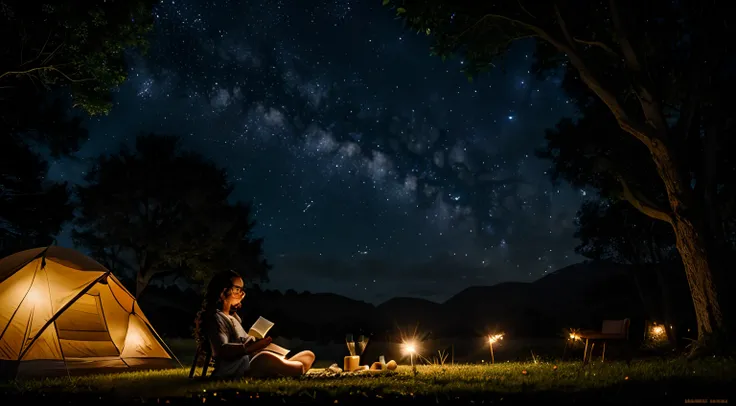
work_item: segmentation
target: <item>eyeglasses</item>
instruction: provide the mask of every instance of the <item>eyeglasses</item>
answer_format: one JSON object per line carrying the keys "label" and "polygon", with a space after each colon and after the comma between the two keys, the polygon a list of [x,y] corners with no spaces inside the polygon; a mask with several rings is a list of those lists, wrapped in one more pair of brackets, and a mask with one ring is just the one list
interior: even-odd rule
{"label": "eyeglasses", "polygon": [[244,288],[243,286],[233,285],[231,287],[232,292],[235,293],[240,293],[244,292]]}

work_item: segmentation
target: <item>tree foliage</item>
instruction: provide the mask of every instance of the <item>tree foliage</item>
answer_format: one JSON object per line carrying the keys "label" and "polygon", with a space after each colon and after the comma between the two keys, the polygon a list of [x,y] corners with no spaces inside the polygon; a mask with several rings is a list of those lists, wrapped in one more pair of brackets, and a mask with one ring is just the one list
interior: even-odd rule
{"label": "tree foliage", "polygon": [[53,182],[47,178],[49,167],[42,151],[55,158],[69,155],[78,150],[80,143],[87,138],[87,131],[81,125],[81,119],[67,117],[67,111],[61,101],[47,98],[42,94],[26,93],[4,106],[0,113],[0,198],[0,256],[26,249],[50,244],[59,232],[63,224],[71,219],[72,211],[69,200],[70,193],[65,182]]}
{"label": "tree foliage", "polygon": [[137,137],[134,152],[125,147],[116,155],[100,156],[85,178],[86,184],[78,186],[79,214],[75,221],[73,236],[76,244],[89,248],[95,257],[117,272],[133,271],[136,276],[136,289],[138,297],[154,277],[175,274],[196,283],[206,280],[212,273],[224,269],[232,269],[241,273],[246,279],[266,280],[270,265],[263,259],[262,240],[250,237],[254,224],[250,205],[241,202],[229,203],[233,188],[227,178],[227,173],[198,154],[180,150],[178,137],[155,135],[142,135]]}
{"label": "tree foliage", "polygon": [[675,246],[674,237],[670,228],[664,223],[647,217],[623,200],[591,200],[584,202],[578,213],[576,221],[577,230],[575,236],[581,242],[576,248],[577,253],[593,260],[605,260],[619,263],[636,265],[669,263],[679,260]]}
{"label": "tree foliage", "polygon": [[145,49],[147,45],[147,35],[153,25],[152,9],[157,0],[110,0],[106,1],[90,0],[70,1],[6,0],[0,3],[0,30],[4,44],[0,54],[0,99],[11,99],[20,92],[51,89],[61,86],[68,87],[71,91],[75,104],[91,115],[107,113],[112,105],[111,92],[125,81],[128,73],[124,52],[129,49]]}
{"label": "tree foliage", "polygon": [[16,139],[0,134],[0,258],[22,250],[50,244],[61,229],[61,225],[72,218],[72,208],[69,202],[69,192],[66,183],[49,182],[45,180],[48,169],[47,163],[26,144]]}
{"label": "tree foliage", "polygon": [[111,105],[111,92],[126,79],[127,69],[123,53],[127,48],[146,48],[145,34],[151,29],[151,9],[155,1],[148,0],[118,1],[58,1],[54,2],[5,0],[0,2],[0,30],[4,44],[0,52],[0,211],[0,255],[50,243],[66,221],[71,220],[70,193],[65,183],[52,182],[47,179],[48,164],[45,155],[55,158],[68,157],[75,153],[88,136],[80,117],[69,117],[69,106],[62,99],[64,92],[71,92],[73,102],[91,115],[107,112]]}

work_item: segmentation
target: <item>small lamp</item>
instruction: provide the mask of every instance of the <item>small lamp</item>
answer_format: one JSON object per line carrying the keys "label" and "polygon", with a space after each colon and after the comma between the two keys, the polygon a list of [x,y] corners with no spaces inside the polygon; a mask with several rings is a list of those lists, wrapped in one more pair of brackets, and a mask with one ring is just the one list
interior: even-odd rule
{"label": "small lamp", "polygon": [[417,350],[416,345],[417,344],[413,341],[403,342],[403,350],[404,352],[409,354],[410,355],[410,359],[411,365],[413,370],[415,370],[414,362],[413,361],[413,357]]}

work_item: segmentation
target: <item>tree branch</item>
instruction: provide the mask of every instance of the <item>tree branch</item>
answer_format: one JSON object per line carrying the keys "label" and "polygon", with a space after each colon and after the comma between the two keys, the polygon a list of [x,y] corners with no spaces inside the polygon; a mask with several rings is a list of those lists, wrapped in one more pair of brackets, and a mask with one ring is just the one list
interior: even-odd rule
{"label": "tree branch", "polygon": [[517,2],[519,6],[522,10],[523,11],[532,18],[535,19],[536,17],[525,8],[521,2],[521,0],[517,0]]}
{"label": "tree branch", "polygon": [[50,69],[58,73],[62,76],[68,80],[73,83],[78,83],[90,81],[95,80],[95,77],[79,79],[74,79],[70,77],[55,67],[51,66]]}
{"label": "tree branch", "polygon": [[648,124],[655,129],[655,133],[659,138],[664,139],[667,132],[667,126],[666,122],[660,101],[652,93],[650,86],[644,85],[649,82],[631,43],[617,7],[616,0],[610,0],[610,8],[616,36],[623,54],[625,64],[632,74],[632,86],[636,93]]}
{"label": "tree branch", "polygon": [[501,15],[493,14],[487,14],[481,18],[477,24],[481,21],[487,18],[494,18],[521,26],[533,32],[540,38],[546,41],[563,53],[567,55],[571,63],[578,71],[583,82],[607,105],[609,109],[614,115],[621,129],[637,138],[648,147],[651,143],[652,135],[649,129],[644,125],[633,120],[612,92],[604,86],[583,60],[581,56],[571,47],[553,37],[547,32],[541,28],[532,24]]}
{"label": "tree branch", "polygon": [[614,50],[604,43],[600,41],[590,41],[582,40],[578,38],[572,38],[575,42],[587,45],[598,47],[602,49],[614,57],[618,60],[622,59],[621,58]]}
{"label": "tree branch", "polygon": [[609,0],[614,27],[619,44],[623,53],[625,63],[632,71],[639,72],[641,71],[641,65],[628,38],[628,35],[621,20],[617,5],[615,0]]}
{"label": "tree branch", "polygon": [[8,71],[4,73],[0,74],[0,80],[6,76],[15,75],[30,75],[37,72],[46,71],[52,71],[56,72],[71,82],[76,83],[80,82],[84,82],[94,80],[94,78],[74,79],[70,77],[55,66],[43,66],[39,67],[33,68],[23,71]]}
{"label": "tree branch", "polygon": [[44,65],[50,62],[50,61],[53,57],[64,44],[64,42],[62,42],[49,54],[47,58],[43,60],[41,64]]}
{"label": "tree branch", "polygon": [[469,27],[455,37],[456,41],[463,37],[465,35],[470,32],[483,22],[485,19],[494,17],[494,15],[488,14],[482,17],[477,21]]}
{"label": "tree branch", "polygon": [[46,40],[43,45],[41,49],[35,57],[24,62],[23,59],[23,53],[25,42],[25,35],[24,35],[22,40],[21,41],[21,62],[20,66],[23,66],[36,60],[41,57],[41,56],[47,45],[53,32],[53,30],[49,32],[49,33]]}
{"label": "tree branch", "polygon": [[667,222],[671,224],[672,220],[671,216],[665,211],[639,193],[632,190],[622,176],[618,175],[616,177],[622,187],[623,192],[621,196],[631,204],[631,205],[644,214],[652,218]]}
{"label": "tree branch", "polygon": [[566,39],[571,49],[575,50],[575,43],[569,31],[558,7],[556,4],[553,4],[556,16],[562,32]]}

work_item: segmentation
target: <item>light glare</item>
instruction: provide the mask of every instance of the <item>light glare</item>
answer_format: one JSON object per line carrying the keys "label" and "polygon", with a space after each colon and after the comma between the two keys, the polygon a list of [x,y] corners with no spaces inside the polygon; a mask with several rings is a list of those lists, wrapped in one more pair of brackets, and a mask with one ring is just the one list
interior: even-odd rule
{"label": "light glare", "polygon": [[417,353],[416,352],[416,344],[413,342],[406,342],[403,344],[404,350],[405,352],[411,354]]}

